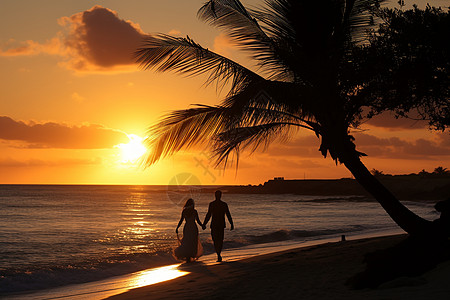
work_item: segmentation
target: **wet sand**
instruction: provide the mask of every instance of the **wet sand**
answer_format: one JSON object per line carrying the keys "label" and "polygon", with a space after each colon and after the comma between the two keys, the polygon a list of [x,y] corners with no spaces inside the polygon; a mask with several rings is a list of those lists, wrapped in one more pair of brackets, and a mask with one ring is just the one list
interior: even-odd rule
{"label": "wet sand", "polygon": [[219,264],[207,264],[200,262],[180,265],[179,269],[190,273],[183,277],[149,286],[139,288],[107,298],[117,300],[142,299],[366,299],[450,299],[450,285],[447,280],[450,276],[450,261],[442,263],[435,268],[419,276],[413,277],[400,277],[384,283],[375,289],[354,289],[346,282],[352,277],[365,270],[366,266],[364,259],[365,254],[394,246],[404,239],[404,235],[392,236],[330,243],[263,255],[237,261],[224,262]]}

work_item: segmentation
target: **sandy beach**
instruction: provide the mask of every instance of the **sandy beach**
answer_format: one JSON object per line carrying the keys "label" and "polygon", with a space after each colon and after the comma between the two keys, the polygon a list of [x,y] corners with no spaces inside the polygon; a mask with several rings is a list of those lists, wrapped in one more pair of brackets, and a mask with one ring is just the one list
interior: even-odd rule
{"label": "sandy beach", "polygon": [[404,235],[391,236],[330,243],[258,256],[242,260],[209,265],[199,262],[180,265],[181,270],[191,272],[188,275],[172,280],[153,285],[131,290],[125,293],[113,296],[107,299],[121,300],[140,299],[448,299],[450,292],[450,287],[447,282],[450,275],[450,261],[445,262],[419,276],[411,277],[400,277],[382,284],[377,288],[352,289],[347,283],[350,278],[365,270],[366,266],[364,260],[365,254],[391,247],[405,239]]}

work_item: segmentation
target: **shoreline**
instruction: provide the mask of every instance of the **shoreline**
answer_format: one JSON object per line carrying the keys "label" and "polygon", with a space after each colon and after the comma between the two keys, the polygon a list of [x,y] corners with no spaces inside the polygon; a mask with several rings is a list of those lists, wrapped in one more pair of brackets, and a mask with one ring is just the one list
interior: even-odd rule
{"label": "shoreline", "polygon": [[271,253],[219,264],[205,264],[201,262],[180,265],[179,269],[190,273],[182,277],[152,285],[130,290],[124,293],[112,296],[106,299],[117,300],[160,299],[318,299],[447,299],[450,291],[447,281],[450,275],[450,261],[443,262],[433,269],[419,276],[413,277],[400,277],[383,284],[376,289],[353,289],[346,283],[352,277],[365,270],[364,255],[391,247],[405,239],[406,235],[387,236],[349,240],[342,242],[332,242]]}
{"label": "shoreline", "polygon": [[[153,278],[156,277],[161,278],[161,281],[170,279],[170,276],[177,277],[178,270],[181,263],[176,264],[156,266],[152,268],[121,275],[109,277],[95,281],[86,282],[86,283],[73,284],[33,291],[4,294],[5,299],[11,299],[20,300],[25,299],[29,300],[60,299],[100,299],[122,293],[132,289],[159,282]],[[257,244],[253,244],[242,247],[225,249],[222,254],[226,263],[233,262],[280,252],[299,249],[307,247],[316,246],[339,241],[342,237],[335,235],[331,235],[323,237],[301,241],[297,240],[291,240],[276,242]],[[389,230],[375,231],[370,232],[351,234],[346,235],[348,240],[397,235],[404,231],[398,229]],[[203,255],[197,263],[208,265],[217,265],[215,252],[210,254]],[[161,270],[163,275],[157,273]]]}
{"label": "shoreline", "polygon": [[406,234],[399,234],[402,230],[394,230],[353,235],[348,235],[346,241],[342,241],[336,236],[323,239],[288,243],[277,243],[253,245],[247,249],[239,248],[224,250],[224,263],[215,263],[215,254],[204,255],[198,262],[186,264],[178,264],[149,269],[125,275],[108,278],[99,281],[67,286],[24,294],[9,295],[4,299],[28,299],[32,300],[53,299],[95,300],[100,299],[126,300],[133,299],[254,299],[259,297],[263,299],[364,299],[405,299],[404,294],[413,299],[447,299],[450,289],[446,281],[450,276],[450,261],[445,262],[421,276],[410,278],[401,277],[385,284],[376,289],[353,290],[346,283],[350,278],[365,270],[364,256],[369,253],[391,247],[406,238]]}

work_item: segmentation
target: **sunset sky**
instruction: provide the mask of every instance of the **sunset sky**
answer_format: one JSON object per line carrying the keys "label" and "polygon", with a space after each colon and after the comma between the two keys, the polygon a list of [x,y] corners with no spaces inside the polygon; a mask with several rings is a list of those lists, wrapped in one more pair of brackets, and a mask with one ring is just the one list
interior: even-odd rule
{"label": "sunset sky", "polygon": [[[265,152],[256,152],[249,158],[243,153],[237,173],[234,167],[223,171],[214,169],[207,152],[200,148],[180,153],[144,170],[133,163],[141,150],[138,143],[146,134],[147,128],[170,110],[187,108],[192,103],[217,104],[223,94],[217,94],[215,88],[202,86],[204,77],[188,78],[169,73],[156,73],[139,69],[132,59],[132,53],[139,46],[143,35],[158,32],[190,37],[201,44],[251,67],[251,62],[234,50],[226,36],[196,18],[197,9],[203,4],[204,0],[126,0],[89,1],[33,0],[0,0],[0,184],[168,184],[176,174],[187,173],[195,175],[201,184],[259,184],[273,177],[283,176],[288,179],[310,179],[350,177],[350,173],[342,166],[337,165],[330,159],[324,159],[318,151],[319,140],[310,133],[300,132],[285,144],[274,144]],[[386,114],[363,125],[364,131],[354,133],[358,149],[370,155],[363,160],[369,169],[375,168],[391,175],[417,172],[423,169],[431,172],[437,166],[450,167],[450,134],[429,131],[425,123],[397,120]],[[447,0],[421,1],[404,1],[409,5],[416,2],[422,8],[427,1],[436,6],[448,4]],[[259,5],[262,1],[241,1],[247,5]]]}

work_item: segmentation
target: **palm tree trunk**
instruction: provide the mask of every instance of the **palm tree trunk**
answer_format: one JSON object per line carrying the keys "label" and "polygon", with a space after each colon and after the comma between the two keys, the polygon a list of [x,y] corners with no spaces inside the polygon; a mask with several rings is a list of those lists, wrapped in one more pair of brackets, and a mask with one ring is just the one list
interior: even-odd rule
{"label": "palm tree trunk", "polygon": [[372,175],[365,165],[361,161],[358,152],[354,151],[354,146],[351,151],[347,151],[339,156],[339,159],[347,168],[353,174],[355,178],[381,205],[390,216],[403,230],[412,235],[418,235],[425,234],[431,230],[432,230],[432,222],[431,222],[420,217],[411,211],[398,200],[384,185],[380,183],[376,177]]}

